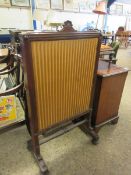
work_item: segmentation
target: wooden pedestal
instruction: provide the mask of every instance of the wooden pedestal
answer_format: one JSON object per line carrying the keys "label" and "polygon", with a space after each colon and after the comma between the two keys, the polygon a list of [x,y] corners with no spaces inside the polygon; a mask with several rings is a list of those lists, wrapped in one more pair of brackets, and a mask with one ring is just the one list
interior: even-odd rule
{"label": "wooden pedestal", "polygon": [[126,78],[128,71],[127,69],[111,64],[108,63],[103,61],[99,61],[99,64],[97,74],[97,78],[95,92],[94,96],[93,105],[92,119],[91,124],[92,122],[92,126],[98,133],[99,128],[103,125],[109,122],[112,122],[113,124],[117,123],[119,117],[118,116],[118,112],[122,94]]}

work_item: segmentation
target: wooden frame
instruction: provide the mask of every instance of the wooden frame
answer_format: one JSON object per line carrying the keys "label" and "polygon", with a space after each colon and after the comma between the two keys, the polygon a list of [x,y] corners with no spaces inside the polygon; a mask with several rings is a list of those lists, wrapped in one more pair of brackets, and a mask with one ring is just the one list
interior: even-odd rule
{"label": "wooden frame", "polygon": [[30,5],[30,0],[21,0],[21,2],[18,0],[11,0],[11,5],[14,6],[27,7],[31,6]]}
{"label": "wooden frame", "polygon": [[[43,174],[48,170],[40,153],[40,145],[58,136],[67,132],[77,126],[79,126],[85,123],[87,123],[86,128],[90,134],[93,138],[93,142],[97,141],[98,140],[98,136],[95,132],[94,134],[92,127],[91,129],[91,117],[90,119],[92,108],[94,89],[96,77],[96,71],[98,63],[101,40],[100,34],[96,32],[65,32],[58,32],[56,33],[36,33],[38,34],[33,33],[21,34],[20,37],[21,42],[23,59],[25,72],[25,85],[27,93],[27,100],[29,115],[29,119],[31,135],[31,141],[27,142],[29,143],[29,148],[31,148],[35,157],[40,168],[41,174]],[[91,93],[91,97],[89,105],[89,109],[81,113],[80,113],[69,120],[61,122],[62,123],[57,124],[46,129],[43,129],[39,130],[38,121],[38,110],[36,107],[36,95],[35,86],[31,86],[35,84],[35,79],[33,71],[31,45],[32,42],[39,41],[51,41],[68,40],[68,41],[72,40],[87,39],[87,38],[92,39],[98,39],[98,41],[96,49],[95,61],[93,75]],[[44,140],[43,138],[39,140],[39,135],[43,135],[45,136]]]}
{"label": "wooden frame", "polygon": [[5,7],[11,7],[11,5],[10,0],[1,0],[0,2],[0,6]]}

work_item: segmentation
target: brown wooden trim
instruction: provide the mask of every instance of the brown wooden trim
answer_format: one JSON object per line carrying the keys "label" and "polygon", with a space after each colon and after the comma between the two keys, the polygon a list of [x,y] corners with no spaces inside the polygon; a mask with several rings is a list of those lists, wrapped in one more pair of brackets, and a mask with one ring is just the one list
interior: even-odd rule
{"label": "brown wooden trim", "polygon": [[85,119],[75,124],[72,124],[72,123],[64,127],[61,127],[61,129],[55,132],[54,132],[46,137],[41,139],[39,142],[40,145],[49,141],[50,140],[55,138],[59,136],[68,132],[76,127],[81,125],[87,122],[88,121],[86,117]]}
{"label": "brown wooden trim", "polygon": [[86,118],[88,118],[87,115],[88,114],[93,110],[89,109],[89,110],[79,114],[80,115],[75,116],[68,120],[65,120],[61,122],[51,126],[49,128],[45,129],[42,130],[38,132],[38,135],[41,134],[45,133],[51,130],[55,130],[57,127],[62,126],[63,129],[64,125],[66,125],[66,123],[72,122],[72,121],[76,119],[76,120],[82,117],[82,116],[86,116]]}
{"label": "brown wooden trim", "polygon": [[[100,96],[100,92],[99,94],[102,84],[102,78],[101,77],[97,77],[96,81],[94,94],[95,96],[93,98],[93,108],[91,120],[91,126],[93,126],[97,123],[94,122],[96,122],[95,117],[97,113],[98,106],[99,104],[95,102],[98,101],[98,100]],[[96,86],[97,84],[97,88],[96,90]],[[95,99],[97,100],[94,100]]]}
{"label": "brown wooden trim", "polygon": [[104,77],[102,78],[113,76],[111,75],[116,75],[124,73],[122,72],[128,73],[128,70],[124,70],[126,71],[114,73],[105,75],[100,76],[102,75],[98,75],[98,77]]}
{"label": "brown wooden trim", "polygon": [[124,68],[113,64],[109,64],[108,62],[102,61],[100,59],[97,72],[97,77],[102,77],[100,78],[105,77],[109,77],[113,75],[121,74],[122,73],[126,73],[127,72],[128,74],[129,69],[128,68]]}
{"label": "brown wooden trim", "polygon": [[97,76],[97,70],[98,66],[99,56],[101,45],[101,38],[102,40],[101,36],[98,40],[97,50],[96,57],[96,61],[94,70],[93,83],[91,95],[90,106],[90,108],[92,108],[94,95],[95,91],[95,88]]}
{"label": "brown wooden trim", "polygon": [[99,128],[104,125],[108,123],[113,121],[114,120],[119,118],[119,116],[117,115],[112,118],[106,121],[96,125],[95,126],[94,128]]}
{"label": "brown wooden trim", "polygon": [[[32,140],[32,147],[35,154],[35,155],[39,157],[40,155],[40,150],[38,136],[36,134],[38,131],[38,120],[36,116],[37,116],[36,102],[35,94],[35,90],[32,86],[35,82],[33,74],[32,60],[31,51],[31,42],[28,40],[23,41],[22,37],[21,39],[22,53],[24,68],[25,84],[27,99],[28,111],[30,122],[30,129]],[[28,83],[28,80],[30,80],[30,83]],[[27,72],[28,70],[28,74]]]}
{"label": "brown wooden trim", "polygon": [[24,38],[24,40],[33,41],[39,41],[43,40],[41,41],[45,40],[46,41],[61,40],[64,39],[62,40],[77,39],[92,38],[98,38],[102,35],[98,32],[44,32],[46,33],[42,32],[26,32],[28,33],[19,34],[19,36]]}

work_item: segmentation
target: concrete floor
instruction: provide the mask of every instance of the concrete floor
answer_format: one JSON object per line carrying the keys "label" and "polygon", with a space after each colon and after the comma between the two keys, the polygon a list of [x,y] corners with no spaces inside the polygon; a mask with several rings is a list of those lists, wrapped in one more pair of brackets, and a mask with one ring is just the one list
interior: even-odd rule
{"label": "concrete floor", "polygon": [[[125,86],[120,107],[119,114],[120,118],[118,124],[114,126],[108,124],[101,129],[99,133],[100,139],[100,143],[96,146],[92,145],[89,137],[84,134],[79,128],[77,128],[68,133],[53,140],[41,146],[41,152],[49,169],[51,175],[131,175],[131,117],[131,72],[129,72]],[[39,175],[39,169],[36,163],[31,154],[27,149],[27,141],[30,137],[27,131],[25,126],[18,128],[0,135],[0,175]],[[121,49],[118,53],[118,60],[117,64],[123,66],[131,68],[131,49]]]}

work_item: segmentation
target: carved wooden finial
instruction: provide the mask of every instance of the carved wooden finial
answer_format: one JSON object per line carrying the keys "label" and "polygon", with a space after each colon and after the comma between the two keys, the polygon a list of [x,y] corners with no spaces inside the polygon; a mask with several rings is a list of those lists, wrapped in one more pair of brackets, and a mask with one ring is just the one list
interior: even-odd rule
{"label": "carved wooden finial", "polygon": [[68,20],[64,22],[62,30],[59,31],[66,32],[76,32],[76,31],[73,27],[73,25],[71,21]]}

